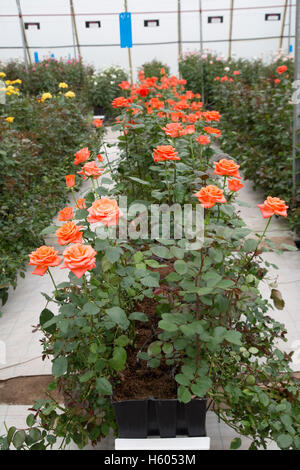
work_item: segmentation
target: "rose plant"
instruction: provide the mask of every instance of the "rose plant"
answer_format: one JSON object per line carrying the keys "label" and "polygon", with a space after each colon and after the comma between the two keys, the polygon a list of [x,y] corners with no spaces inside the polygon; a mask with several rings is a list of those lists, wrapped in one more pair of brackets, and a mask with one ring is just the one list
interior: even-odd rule
{"label": "rose plant", "polygon": [[[52,276],[54,287],[52,295],[45,294],[46,305],[40,316],[40,327],[44,333],[43,354],[52,358],[54,380],[49,388],[49,400],[41,400],[33,405],[33,413],[28,417],[26,430],[9,429],[7,436],[2,438],[2,447],[46,449],[62,437],[61,448],[72,440],[81,448],[90,440],[95,443],[112,430],[117,431],[111,398],[115,399],[116,391],[121,392],[129,375],[137,378],[143,372],[142,365],[147,363],[147,379],[164,371],[167,381],[173,384],[178,401],[187,403],[194,399],[206,399],[217,415],[240,434],[252,438],[251,449],[266,448],[269,439],[276,441],[280,449],[299,449],[300,413],[299,387],[294,378],[290,366],[291,357],[278,349],[277,342],[285,339],[285,328],[268,314],[273,305],[260,294],[259,283],[268,281],[268,265],[261,256],[266,244],[272,249],[272,242],[264,238],[271,219],[275,215],[286,217],[288,205],[278,197],[269,197],[257,208],[267,220],[263,235],[253,236],[237,212],[237,193],[242,187],[239,165],[231,159],[213,160],[212,140],[220,137],[218,126],[221,116],[216,110],[204,111],[200,96],[184,89],[185,81],[169,76],[162,69],[160,77],[146,77],[140,70],[138,84],[120,87],[124,93],[114,99],[113,106],[119,113],[115,127],[121,133],[118,139],[119,159],[110,172],[115,184],[112,188],[111,179],[106,176],[109,166],[101,161],[92,163],[93,154],[86,147],[77,152],[74,164],[94,170],[76,172],[92,181],[92,189],[80,203],[74,197],[74,206],[61,210],[63,226],[53,228],[63,249],[62,255],[51,247],[41,247],[30,254],[30,263],[35,266],[35,274]],[[161,237],[164,221],[159,218],[158,237],[114,237],[126,216],[116,197],[125,195],[132,201],[143,202],[146,208],[158,202],[189,204],[203,211],[203,239],[191,240],[175,236],[179,221],[171,219],[171,236]],[[68,281],[56,285],[53,272],[61,267],[68,271]],[[151,323],[151,334],[141,346],[139,325]],[[272,288],[271,298],[277,308],[283,308],[283,300],[278,289]],[[56,387],[62,391],[65,403],[57,403],[50,395]],[[138,233],[138,216],[127,216]],[[231,444],[232,449],[240,447],[240,438],[236,438]],[[145,221],[151,228],[152,220],[147,213]],[[159,392],[153,388],[149,393],[155,397]],[[133,369],[128,362],[129,357],[135,361]],[[150,316],[146,304],[152,307]]]}

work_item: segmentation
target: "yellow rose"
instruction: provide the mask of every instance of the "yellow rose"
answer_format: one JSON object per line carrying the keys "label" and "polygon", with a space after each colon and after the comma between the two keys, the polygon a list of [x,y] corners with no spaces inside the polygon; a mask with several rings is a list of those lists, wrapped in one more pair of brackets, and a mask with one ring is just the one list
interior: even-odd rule
{"label": "yellow rose", "polygon": [[42,102],[43,102],[48,99],[51,99],[52,97],[51,93],[47,92],[45,94],[44,92],[40,100]]}
{"label": "yellow rose", "polygon": [[68,98],[74,98],[76,96],[74,92],[70,91],[69,91],[65,93],[65,96]]}
{"label": "yellow rose", "polygon": [[8,123],[12,123],[14,121],[14,117],[10,116],[6,118],[5,117],[5,121],[10,122]]}
{"label": "yellow rose", "polygon": [[7,75],[3,72],[0,72],[0,78],[5,78],[6,76]]}
{"label": "yellow rose", "polygon": [[60,82],[62,83],[59,83],[58,87],[59,85],[59,88],[68,88],[68,85],[64,82]]}

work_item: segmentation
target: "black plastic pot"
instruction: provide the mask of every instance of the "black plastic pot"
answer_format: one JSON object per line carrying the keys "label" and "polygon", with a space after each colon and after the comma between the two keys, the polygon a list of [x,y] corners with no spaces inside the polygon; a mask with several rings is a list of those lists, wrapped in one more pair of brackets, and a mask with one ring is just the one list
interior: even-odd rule
{"label": "black plastic pot", "polygon": [[186,404],[182,403],[175,399],[157,399],[150,398],[143,400],[130,400],[113,402],[118,428],[120,438],[145,438],[149,436],[158,436],[168,438],[176,437],[176,435],[186,435],[190,437],[201,437],[206,436],[206,430],[205,426],[206,416],[206,399],[195,399]]}

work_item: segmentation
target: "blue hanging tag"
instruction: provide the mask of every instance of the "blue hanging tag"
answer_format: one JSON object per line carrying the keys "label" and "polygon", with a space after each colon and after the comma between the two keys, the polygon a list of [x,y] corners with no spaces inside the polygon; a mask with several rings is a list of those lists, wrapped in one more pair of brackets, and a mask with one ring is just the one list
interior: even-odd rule
{"label": "blue hanging tag", "polygon": [[125,12],[119,14],[120,34],[120,44],[121,48],[127,48],[125,47],[131,48],[132,46],[132,32],[131,17],[131,13]]}
{"label": "blue hanging tag", "polygon": [[39,63],[39,61],[38,52],[34,52],[34,59],[35,63]]}

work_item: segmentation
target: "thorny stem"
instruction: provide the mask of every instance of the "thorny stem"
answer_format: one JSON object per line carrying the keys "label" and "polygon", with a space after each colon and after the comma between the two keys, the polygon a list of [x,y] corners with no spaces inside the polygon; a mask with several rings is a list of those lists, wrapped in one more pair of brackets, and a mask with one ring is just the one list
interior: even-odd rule
{"label": "thorny stem", "polygon": [[49,274],[55,289],[55,291],[57,291],[57,287],[51,272],[49,268],[48,266],[47,271]]}

